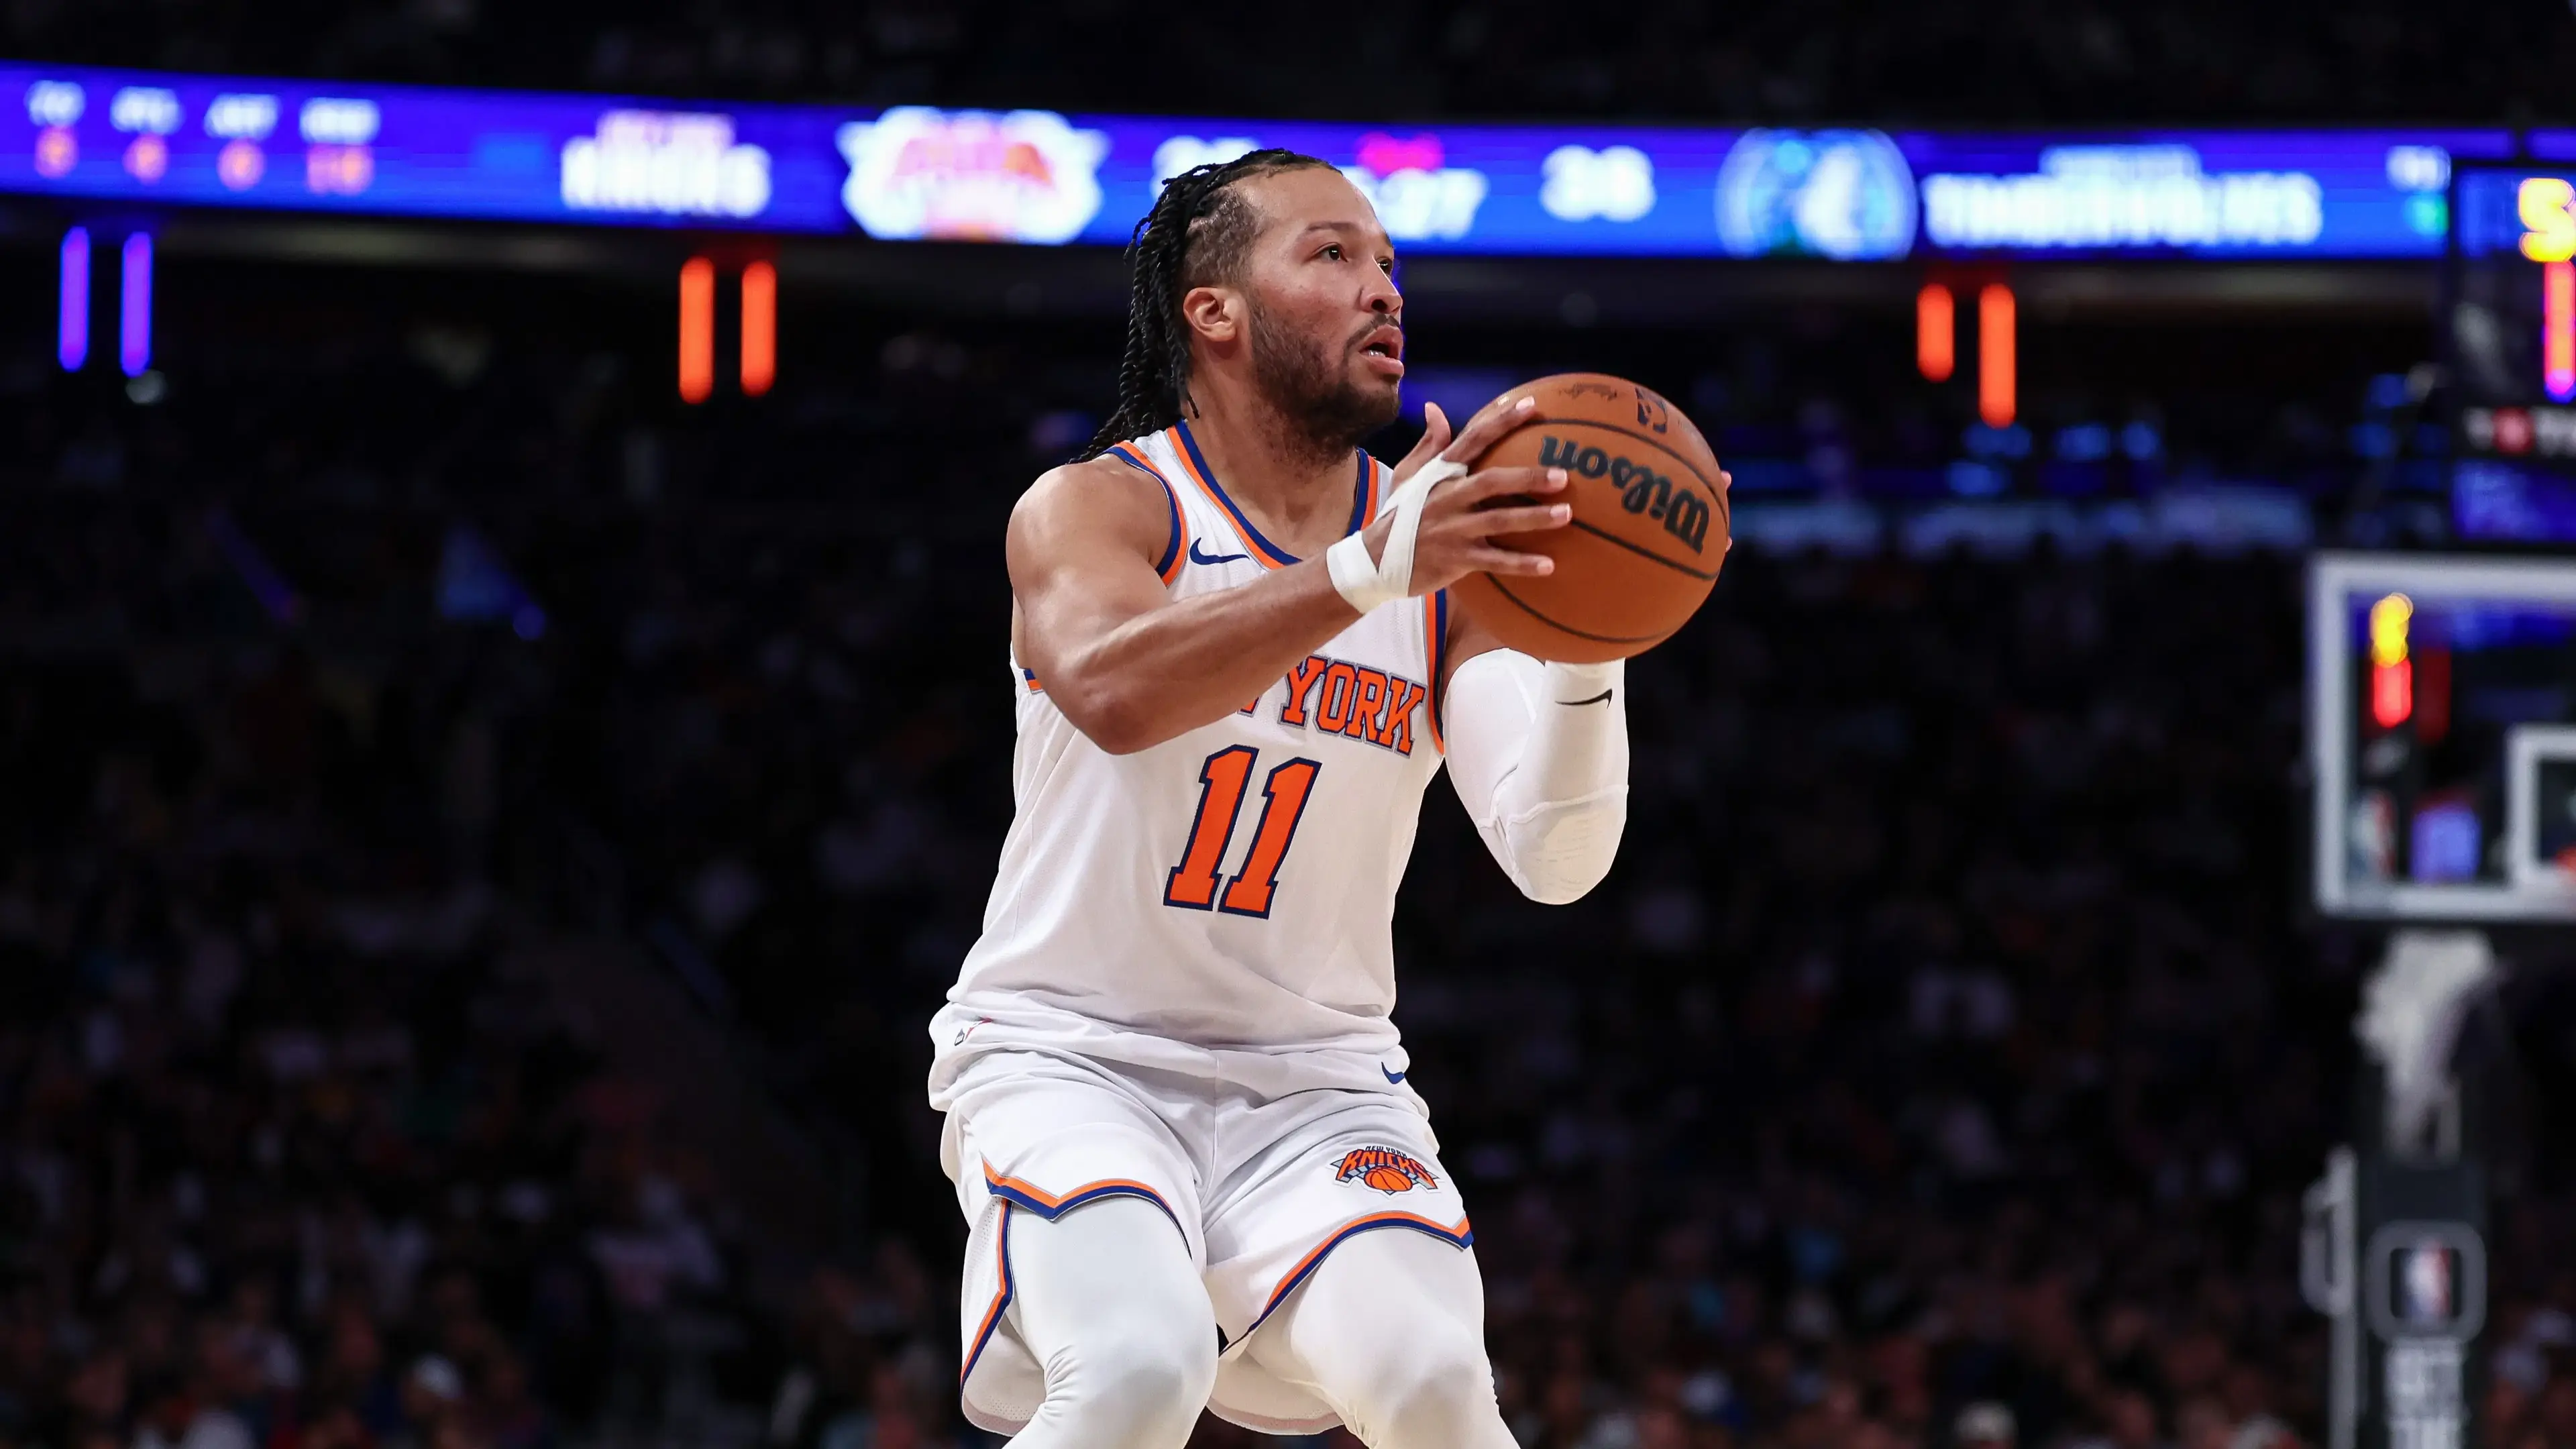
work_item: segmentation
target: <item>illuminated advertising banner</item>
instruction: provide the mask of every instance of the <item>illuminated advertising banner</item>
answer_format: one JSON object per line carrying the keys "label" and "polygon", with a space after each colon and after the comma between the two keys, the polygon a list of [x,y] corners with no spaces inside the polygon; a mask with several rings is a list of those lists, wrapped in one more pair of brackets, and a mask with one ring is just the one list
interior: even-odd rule
{"label": "illuminated advertising banner", "polygon": [[2564,544],[2576,541],[2576,174],[2564,162],[2576,158],[2565,132],[2532,135],[2532,153],[2562,157],[2560,165],[2463,166],[2455,182],[2454,243],[2441,315],[2450,365],[2456,463],[2453,475],[2454,527],[2463,540]]}
{"label": "illuminated advertising banner", "polygon": [[2029,255],[2158,253],[2253,259],[2289,257],[2438,257],[2448,228],[2447,190],[2453,161],[2511,157],[2515,136],[2504,129],[2394,132],[2174,132],[2079,138],[1911,134],[1897,138],[1922,194],[1924,249],[1935,253],[1976,252]]}
{"label": "illuminated advertising banner", "polygon": [[1717,224],[1717,176],[1739,132],[1506,126],[1380,127],[1322,123],[1122,119],[1090,121],[1112,145],[1101,173],[1106,202],[1082,239],[1123,242],[1168,175],[1265,146],[1314,154],[1337,165],[1371,199],[1390,235],[1407,250],[1493,253],[1674,255],[1724,254]]}
{"label": "illuminated advertising banner", "polygon": [[1370,195],[1391,234],[1410,251],[1540,255],[1777,256],[1859,261],[1930,257],[2101,255],[2326,259],[2435,257],[2442,251],[2451,160],[2513,155],[2510,131],[2129,133],[2067,138],[1827,130],[1367,125],[810,106],[746,106],[0,65],[0,191],[102,200],[526,222],[662,226],[1050,245],[1123,242],[1170,174],[1259,146],[1285,146],[1327,158]]}
{"label": "illuminated advertising banner", "polygon": [[702,107],[593,98],[0,66],[0,190],[129,201],[517,221],[743,226],[786,231],[833,231],[850,226],[837,194],[848,171],[833,148],[834,115],[805,108]]}

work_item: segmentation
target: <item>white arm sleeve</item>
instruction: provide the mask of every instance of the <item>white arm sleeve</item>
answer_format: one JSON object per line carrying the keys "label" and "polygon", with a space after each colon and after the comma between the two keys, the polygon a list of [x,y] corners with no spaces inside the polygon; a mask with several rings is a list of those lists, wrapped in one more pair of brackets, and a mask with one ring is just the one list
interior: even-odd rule
{"label": "white arm sleeve", "polygon": [[1559,905],[1580,898],[1603,878],[1614,859],[1626,818],[1629,754],[1623,665],[1547,665],[1516,651],[1492,650],[1461,663],[1446,689],[1447,765],[1461,800],[1496,860],[1525,896]]}

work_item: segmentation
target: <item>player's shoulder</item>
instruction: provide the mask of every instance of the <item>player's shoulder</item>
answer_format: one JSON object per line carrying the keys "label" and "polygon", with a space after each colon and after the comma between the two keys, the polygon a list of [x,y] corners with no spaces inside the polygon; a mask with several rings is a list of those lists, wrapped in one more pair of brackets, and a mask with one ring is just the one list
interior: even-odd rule
{"label": "player's shoulder", "polygon": [[1062,464],[1042,472],[1013,506],[1012,531],[1025,535],[1054,536],[1070,531],[1088,534],[1105,531],[1158,545],[1173,526],[1173,497],[1159,477],[1113,452]]}
{"label": "player's shoulder", "polygon": [[1156,476],[1140,468],[1119,453],[1111,451],[1088,458],[1060,464],[1041,473],[1028,491],[1034,495],[1066,490],[1095,493],[1111,489],[1125,491],[1133,488],[1151,492],[1159,492]]}
{"label": "player's shoulder", "polygon": [[1116,453],[1104,453],[1091,458],[1061,464],[1040,474],[1018,501],[1017,511],[1049,511],[1065,507],[1092,509],[1132,507],[1139,503],[1150,504],[1157,515],[1164,510],[1167,490],[1157,475],[1139,468]]}

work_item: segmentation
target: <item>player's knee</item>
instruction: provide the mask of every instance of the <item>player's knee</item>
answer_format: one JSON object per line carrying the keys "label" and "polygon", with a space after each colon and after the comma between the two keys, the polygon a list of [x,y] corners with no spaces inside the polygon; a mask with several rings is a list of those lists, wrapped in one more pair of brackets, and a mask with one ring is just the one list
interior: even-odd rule
{"label": "player's knee", "polygon": [[1182,1445],[1208,1399],[1216,1372],[1214,1332],[1204,1323],[1185,1316],[1129,1315],[1101,1320],[1051,1377],[1050,1396],[1065,1395],[1068,1421],[1079,1420],[1091,1441],[1106,1445]]}
{"label": "player's knee", "polygon": [[1497,1412],[1494,1382],[1485,1346],[1473,1325],[1438,1317],[1417,1325],[1397,1350],[1375,1356],[1361,1370],[1364,1380],[1357,1388],[1366,1416],[1375,1422],[1412,1431],[1402,1442],[1472,1442],[1444,1437],[1446,1433],[1463,1433],[1465,1426],[1491,1419]]}
{"label": "player's knee", "polygon": [[1106,1344],[1098,1367],[1103,1399],[1120,1402],[1138,1422],[1155,1422],[1173,1416],[1192,1423],[1208,1399],[1216,1373],[1216,1354],[1213,1334],[1164,1332],[1122,1334]]}

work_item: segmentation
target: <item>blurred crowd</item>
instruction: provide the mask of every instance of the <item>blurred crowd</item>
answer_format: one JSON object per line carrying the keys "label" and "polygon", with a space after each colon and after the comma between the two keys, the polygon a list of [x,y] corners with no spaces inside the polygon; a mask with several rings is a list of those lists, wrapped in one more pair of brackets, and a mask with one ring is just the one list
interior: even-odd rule
{"label": "blurred crowd", "polygon": [[[586,1444],[862,1449],[981,1443],[955,1416],[957,1223],[922,1096],[926,1020],[976,929],[1010,798],[1000,521],[1024,479],[1079,438],[1107,345],[975,344],[884,326],[848,366],[684,416],[662,403],[661,371],[563,347],[575,329],[304,338],[284,306],[273,338],[180,348],[154,401],[3,358],[0,540],[0,1445],[30,1449],[551,1449]],[[2359,943],[2299,919],[2289,789],[2300,724],[2299,565],[2279,554],[2057,554],[1842,558],[1738,549],[1704,617],[1635,667],[1633,823],[1612,879],[1572,908],[1521,902],[1436,785],[1399,913],[1400,1025],[1475,1218],[1505,1412],[1528,1449],[2286,1449],[2319,1433],[2323,1331],[2296,1293],[2298,1195],[2343,1131]],[[706,1082],[632,1067],[626,1025],[565,961],[613,958],[630,995],[683,991],[774,1113],[855,1168],[826,1244],[774,1272],[783,1206],[730,1179],[682,1109]],[[2551,1138],[2502,1173],[2489,1442],[2501,1449],[2576,1449],[2576,1185]],[[1257,1442],[1211,1421],[1204,1446]]]}
{"label": "blurred crowd", "polygon": [[664,1105],[684,1084],[603,1071],[580,1003],[550,981],[518,903],[499,893],[435,803],[441,772],[405,754],[406,729],[447,726],[442,695],[471,689],[457,674],[369,692],[359,729],[343,675],[284,637],[264,645],[181,619],[149,619],[156,592],[203,581],[194,548],[129,515],[66,517],[21,494],[13,498],[9,584],[0,590],[0,797],[10,801],[0,856],[0,1107],[0,1443],[32,1449],[558,1449],[568,1426],[654,1422],[714,1388],[662,1380],[674,1324],[717,1324],[748,1345],[754,1332],[702,1162],[666,1129]]}
{"label": "blurred crowd", "polygon": [[2233,5],[2207,0],[2009,6],[1773,3],[1734,7],[1654,0],[1609,15],[1522,0],[1456,8],[1409,3],[1376,8],[1344,25],[1299,25],[1266,11],[1130,0],[871,0],[847,6],[783,0],[719,7],[662,0],[506,4],[493,0],[386,0],[336,5],[208,0],[21,0],[0,16],[0,44],[18,58],[238,72],[716,96],[1217,114],[1279,114],[1418,121],[1470,116],[1705,118],[1733,121],[1911,122],[2523,121],[2548,117],[2576,52],[2576,29],[2564,5],[2520,0],[2443,11],[2396,3]]}

